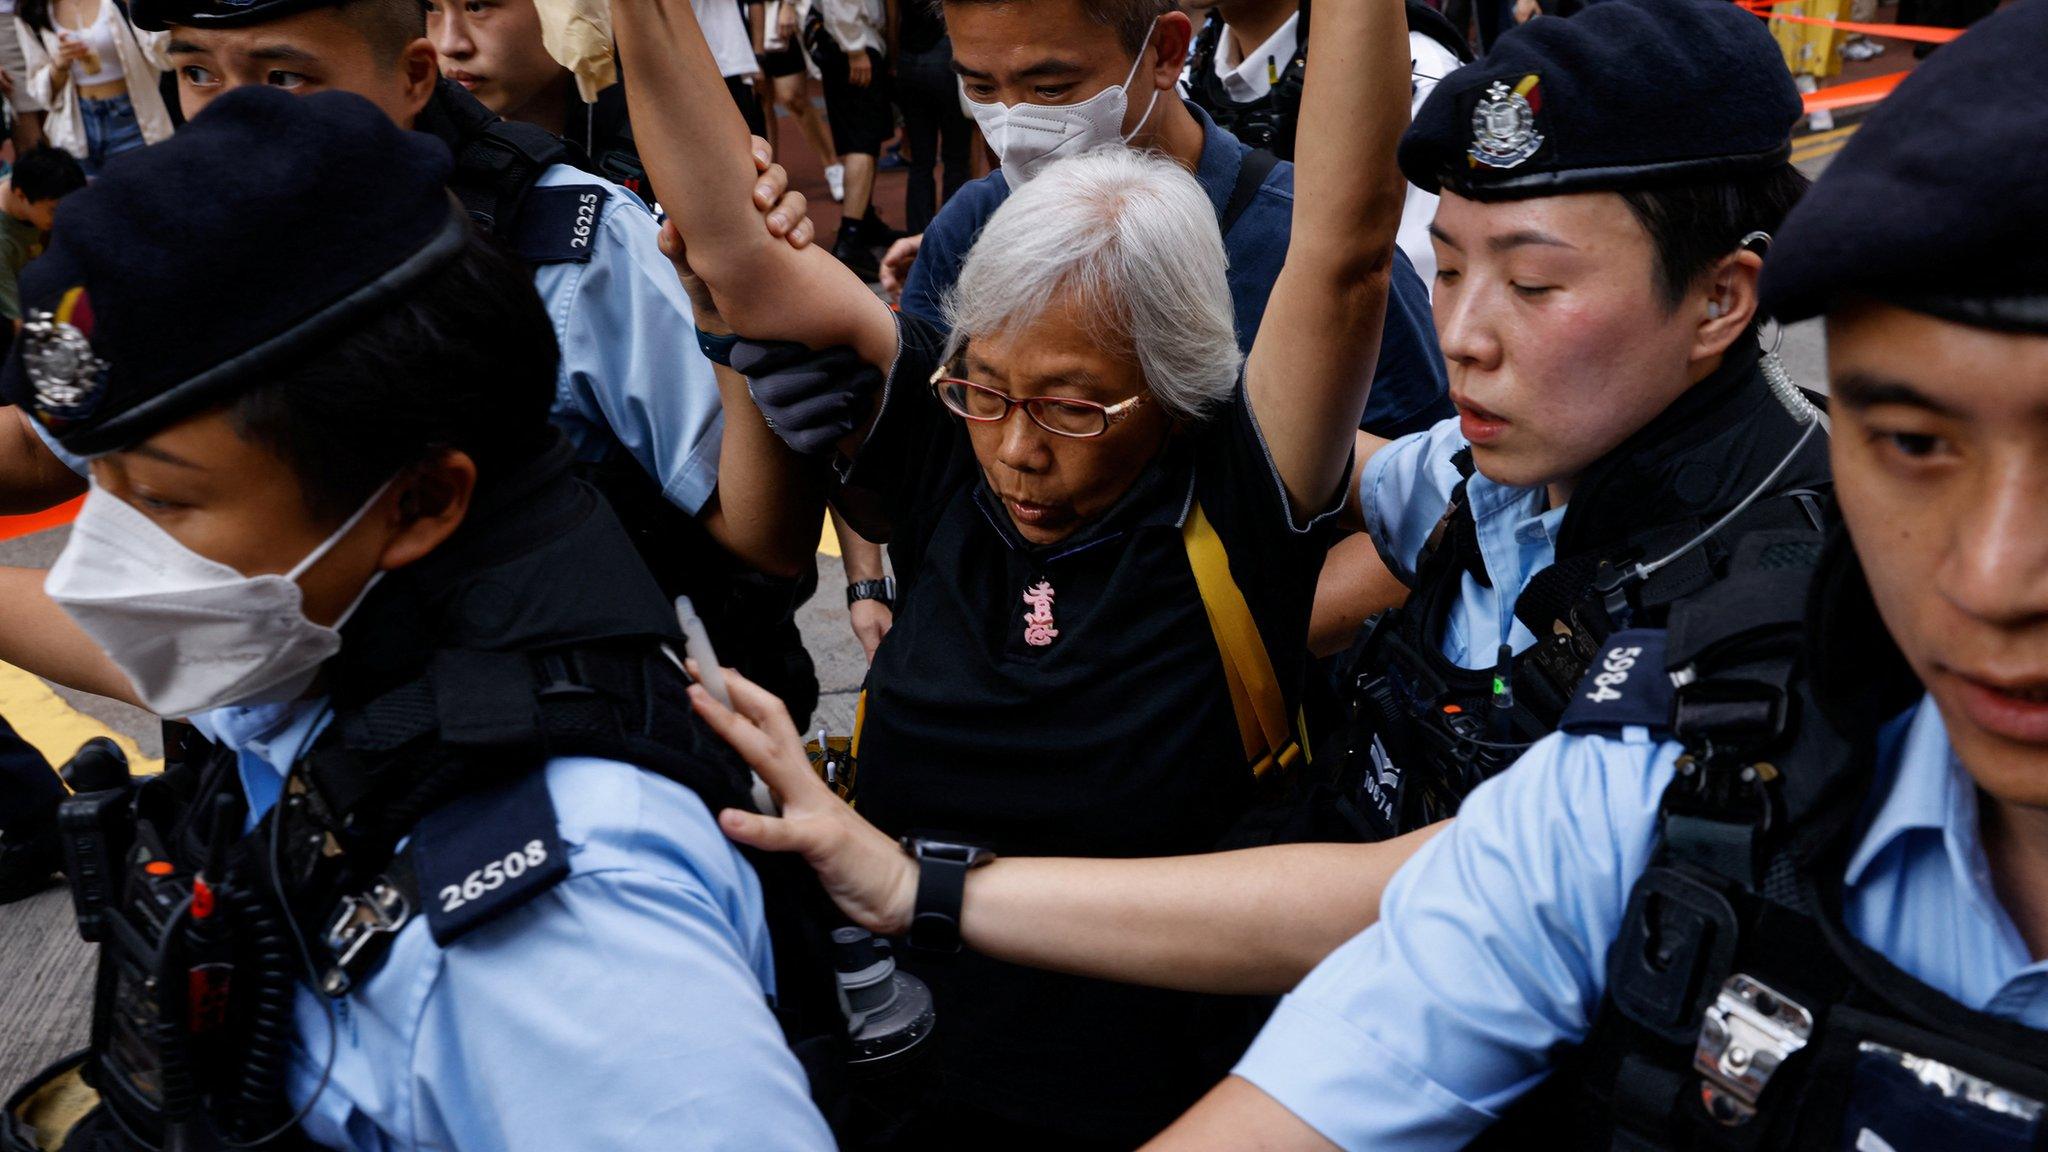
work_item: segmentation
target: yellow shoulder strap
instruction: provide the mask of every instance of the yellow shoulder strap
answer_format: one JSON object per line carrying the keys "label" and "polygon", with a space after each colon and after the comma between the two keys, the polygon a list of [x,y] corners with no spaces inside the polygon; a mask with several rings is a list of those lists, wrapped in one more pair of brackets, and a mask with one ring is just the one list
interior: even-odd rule
{"label": "yellow shoulder strap", "polygon": [[1246,757],[1255,775],[1262,776],[1277,766],[1289,769],[1308,755],[1300,720],[1290,726],[1283,694],[1266,649],[1245,598],[1231,574],[1228,557],[1221,540],[1197,501],[1184,522],[1183,536],[1190,563],[1219,650]]}
{"label": "yellow shoulder strap", "polygon": [[[1222,658],[1223,669],[1243,742],[1245,758],[1256,776],[1263,776],[1275,767],[1290,768],[1308,756],[1305,727],[1298,712],[1295,724],[1289,725],[1283,693],[1248,605],[1232,575],[1222,542],[1197,501],[1192,507],[1182,532],[1191,567]],[[866,692],[858,700],[852,752],[858,764],[860,736],[865,714]]]}

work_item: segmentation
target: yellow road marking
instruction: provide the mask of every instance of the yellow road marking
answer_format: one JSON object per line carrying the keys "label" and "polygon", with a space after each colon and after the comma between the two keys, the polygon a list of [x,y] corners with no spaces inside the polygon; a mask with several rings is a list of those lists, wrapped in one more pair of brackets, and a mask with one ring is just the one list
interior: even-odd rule
{"label": "yellow road marking", "polygon": [[1827,143],[1810,151],[1795,151],[1790,158],[1790,162],[1794,164],[1802,163],[1832,155],[1842,150],[1847,145],[1847,140],[1839,140]]}
{"label": "yellow road marking", "polygon": [[41,752],[52,765],[61,767],[85,741],[97,736],[110,736],[129,758],[131,770],[139,774],[161,772],[163,761],[144,757],[133,739],[76,710],[38,677],[5,663],[0,663],[0,713],[24,740]]}
{"label": "yellow road marking", "polygon": [[1796,142],[1790,160],[1794,164],[1834,154],[1846,145],[1850,136],[1859,128],[1858,124],[1802,138]]}
{"label": "yellow road marking", "polygon": [[837,557],[842,554],[838,538],[829,514],[823,524],[818,551],[823,554]]}
{"label": "yellow road marking", "polygon": [[1796,138],[1793,143],[1795,150],[1835,139],[1843,138],[1856,132],[1861,126],[1860,122],[1821,132],[1814,133]]}

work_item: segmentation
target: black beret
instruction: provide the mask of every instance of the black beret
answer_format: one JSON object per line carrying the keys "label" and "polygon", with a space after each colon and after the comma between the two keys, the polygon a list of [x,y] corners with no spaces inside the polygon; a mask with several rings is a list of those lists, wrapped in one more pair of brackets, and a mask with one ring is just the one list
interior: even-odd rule
{"label": "black beret", "polygon": [[2048,46],[2048,0],[2023,0],[1976,24],[1966,35],[1936,51],[1872,113],[1784,224],[1765,266],[1760,286],[1762,308],[1780,320],[1793,321],[1821,314],[1846,295],[1877,298],[1956,321],[2011,331],[2048,332],[2048,101],[2042,94],[2041,55]]}
{"label": "black beret", "polygon": [[382,309],[459,254],[469,239],[469,221],[446,189],[453,158],[438,139],[401,129],[367,99],[337,91],[301,97],[258,85],[228,92],[168,141],[119,156],[92,185],[64,198],[47,253],[24,269],[19,286],[25,325],[0,379],[0,392],[40,420],[67,450],[86,455],[132,445],[180,418],[227,401],[295,357]]}
{"label": "black beret", "polygon": [[134,25],[149,30],[161,31],[173,24],[195,27],[238,27],[270,22],[290,15],[321,8],[338,7],[347,0],[131,0],[130,15]]}
{"label": "black beret", "polygon": [[1468,199],[1495,200],[1599,190],[1624,190],[1775,167],[1789,158],[1791,129],[1802,113],[1801,99],[1764,21],[1728,0],[1604,0],[1569,18],[1540,16],[1504,34],[1485,56],[1439,82],[1399,144],[1399,163],[1410,182],[1433,193],[1445,185]]}

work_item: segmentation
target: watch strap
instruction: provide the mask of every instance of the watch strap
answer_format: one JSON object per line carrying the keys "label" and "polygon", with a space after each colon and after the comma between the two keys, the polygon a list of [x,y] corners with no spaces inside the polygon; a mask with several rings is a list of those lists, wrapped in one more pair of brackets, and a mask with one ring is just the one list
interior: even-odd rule
{"label": "watch strap", "polygon": [[957,953],[962,947],[960,918],[962,914],[966,878],[971,866],[967,861],[926,855],[919,855],[919,877],[914,913],[906,940],[912,948],[929,952]]}
{"label": "watch strap", "polygon": [[849,607],[862,600],[876,600],[892,608],[895,600],[896,588],[894,579],[890,577],[857,581],[850,584],[847,589],[847,602]]}

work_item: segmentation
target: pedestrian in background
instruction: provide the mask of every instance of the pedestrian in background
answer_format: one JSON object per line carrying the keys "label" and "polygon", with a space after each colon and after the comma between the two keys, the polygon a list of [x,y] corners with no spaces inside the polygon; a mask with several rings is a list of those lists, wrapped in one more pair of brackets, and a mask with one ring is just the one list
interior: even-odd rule
{"label": "pedestrian in background", "polygon": [[169,69],[164,34],[137,30],[118,0],[22,0],[16,12],[17,35],[28,79],[27,98],[48,108],[44,129],[50,142],[79,158],[89,176],[96,176],[110,156],[167,138],[174,126],[158,87],[161,74]]}

